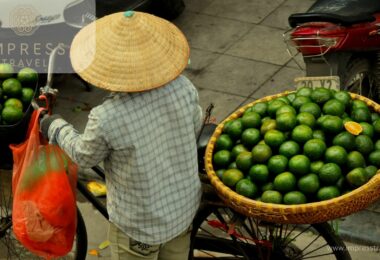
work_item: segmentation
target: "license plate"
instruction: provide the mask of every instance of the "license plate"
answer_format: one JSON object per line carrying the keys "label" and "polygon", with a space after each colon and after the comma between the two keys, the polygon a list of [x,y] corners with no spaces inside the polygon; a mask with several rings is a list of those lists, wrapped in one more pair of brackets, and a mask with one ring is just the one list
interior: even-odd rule
{"label": "license plate", "polygon": [[294,79],[296,89],[298,89],[304,87],[308,87],[313,89],[316,88],[321,87],[329,89],[338,90],[340,90],[340,80],[338,76],[324,76],[322,77],[298,77]]}

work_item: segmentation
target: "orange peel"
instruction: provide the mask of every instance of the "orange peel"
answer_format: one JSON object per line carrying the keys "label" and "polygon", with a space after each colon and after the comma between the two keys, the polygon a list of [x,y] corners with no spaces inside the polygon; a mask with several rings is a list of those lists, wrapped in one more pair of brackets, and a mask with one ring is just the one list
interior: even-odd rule
{"label": "orange peel", "polygon": [[99,251],[95,249],[92,249],[88,251],[88,254],[92,256],[100,256],[100,255]]}
{"label": "orange peel", "polygon": [[346,130],[350,133],[354,135],[359,135],[363,130],[362,126],[358,123],[353,121],[349,121],[349,122],[344,123],[344,126]]}

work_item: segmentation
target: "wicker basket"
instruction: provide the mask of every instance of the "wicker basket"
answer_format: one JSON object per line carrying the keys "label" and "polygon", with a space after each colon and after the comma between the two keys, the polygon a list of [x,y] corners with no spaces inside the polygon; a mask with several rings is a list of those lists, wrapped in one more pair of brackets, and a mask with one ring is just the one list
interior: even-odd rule
{"label": "wicker basket", "polygon": [[[254,217],[263,220],[274,223],[305,224],[319,223],[346,216],[365,208],[380,198],[380,171],[364,185],[350,192],[336,198],[324,201],[310,203],[299,205],[281,205],[261,202],[250,199],[240,195],[223,184],[214,171],[212,164],[214,146],[217,139],[221,134],[225,122],[241,117],[245,110],[257,103],[262,102],[269,101],[279,97],[287,95],[292,92],[286,92],[279,94],[265,97],[255,101],[241,108],[232,114],[221,123],[217,127],[206,148],[205,161],[207,174],[219,197],[229,206],[240,213],[250,217]],[[359,99],[365,101],[371,108],[380,114],[380,105],[362,96],[350,93],[353,99]]]}

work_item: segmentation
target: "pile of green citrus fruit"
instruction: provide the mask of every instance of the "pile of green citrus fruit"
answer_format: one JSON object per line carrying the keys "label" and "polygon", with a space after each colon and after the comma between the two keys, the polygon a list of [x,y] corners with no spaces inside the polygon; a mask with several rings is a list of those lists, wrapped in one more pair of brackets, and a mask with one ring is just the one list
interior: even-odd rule
{"label": "pile of green citrus fruit", "polygon": [[268,203],[284,204],[291,205],[332,199],[361,186],[376,174],[380,164],[380,116],[376,113],[363,101],[351,98],[350,93],[343,91],[336,91],[323,88],[302,88],[290,94],[267,102],[256,103],[247,109],[241,117],[226,122],[222,132],[216,141],[213,153],[213,168],[224,184],[234,189],[237,193],[249,198]]}
{"label": "pile of green citrus fruit", "polygon": [[0,125],[11,125],[15,124],[21,120],[30,103],[34,96],[34,90],[36,86],[38,79],[38,75],[36,71],[30,68],[25,68],[21,69],[17,74],[12,66],[13,65],[2,63],[4,64],[0,64]]}

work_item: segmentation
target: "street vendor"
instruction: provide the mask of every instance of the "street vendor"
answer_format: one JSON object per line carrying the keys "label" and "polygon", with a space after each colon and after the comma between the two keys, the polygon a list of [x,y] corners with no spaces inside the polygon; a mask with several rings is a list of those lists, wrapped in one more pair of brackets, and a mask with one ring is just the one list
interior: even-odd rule
{"label": "street vendor", "polygon": [[110,217],[109,238],[111,245],[111,259],[150,259],[173,260],[187,259],[189,251],[191,223],[199,206],[201,195],[201,186],[198,175],[196,137],[201,128],[202,112],[198,102],[198,92],[189,80],[181,74],[189,61],[189,46],[185,37],[177,27],[168,21],[146,13],[129,11],[124,13],[116,13],[100,19],[83,28],[75,37],[72,44],[70,56],[74,70],[86,81],[95,86],[111,92],[102,104],[91,110],[84,133],[80,134],[75,128],[58,115],[46,116],[41,120],[41,132],[52,143],[57,143],[80,167],[92,167],[103,161],[106,174],[107,198],[107,209]]}

